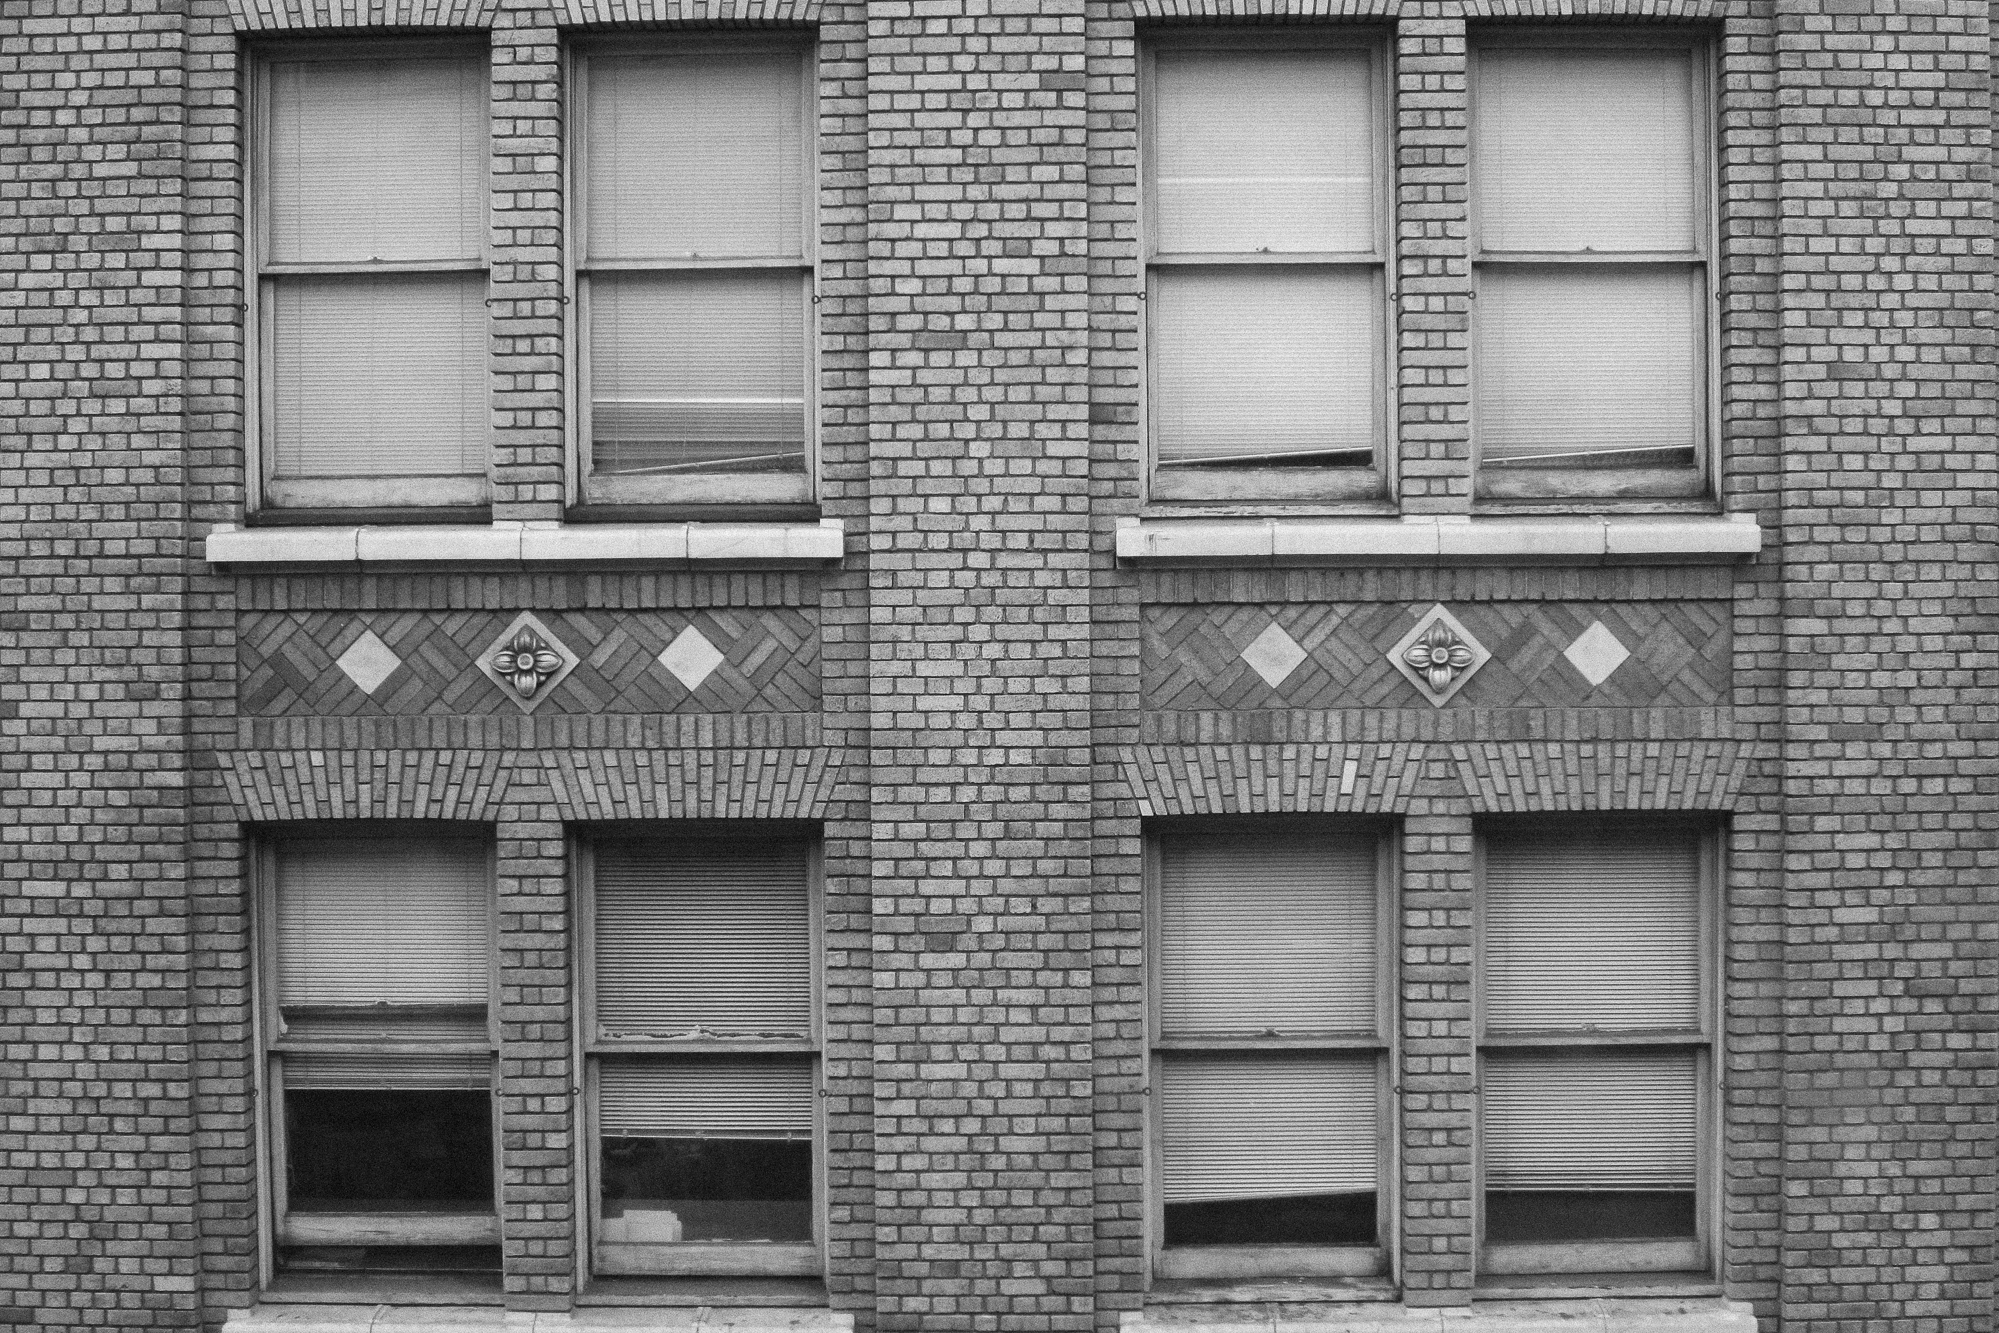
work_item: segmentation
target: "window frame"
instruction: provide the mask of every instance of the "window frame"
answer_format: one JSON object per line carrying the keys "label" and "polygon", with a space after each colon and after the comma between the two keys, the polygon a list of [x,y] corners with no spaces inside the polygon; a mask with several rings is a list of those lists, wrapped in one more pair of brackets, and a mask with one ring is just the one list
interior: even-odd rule
{"label": "window frame", "polygon": [[492,255],[491,134],[489,122],[476,191],[481,201],[480,254],[472,260],[273,263],[269,258],[273,231],[271,184],[274,168],[272,67],[279,64],[480,57],[487,91],[481,106],[491,107],[491,47],[483,36],[421,37],[386,36],[327,40],[293,39],[256,44],[246,55],[247,107],[244,129],[243,281],[246,353],[252,358],[243,375],[246,513],[261,521],[323,522],[344,520],[483,521],[490,511],[492,456],[490,430],[492,395],[489,357],[482,360],[481,395],[487,404],[488,426],[484,466],[476,476],[372,477],[280,481],[273,476],[276,461],[275,382],[275,281],[281,278],[363,274],[414,275],[482,274],[490,295]]}
{"label": "window frame", "polygon": [[[1712,1273],[1718,1252],[1721,1125],[1722,912],[1725,893],[1726,827],[1712,819],[1682,813],[1592,812],[1481,817],[1474,825],[1473,966],[1472,990],[1477,1102],[1474,1123],[1474,1269],[1480,1277],[1583,1274]],[[1486,932],[1488,836],[1493,826],[1519,831],[1613,827],[1634,824],[1689,833],[1697,840],[1697,964],[1699,968],[1698,1023],[1692,1027],[1628,1031],[1587,1032],[1581,1029],[1489,1030],[1487,1025]],[[1620,1050],[1684,1051],[1693,1053],[1696,1079],[1695,1238],[1489,1244],[1486,1233],[1484,1082],[1488,1052],[1606,1052]]]}
{"label": "window frame", "polygon": [[[1467,260],[1471,296],[1468,335],[1470,438],[1475,502],[1518,512],[1574,512],[1578,507],[1610,504],[1623,511],[1713,509],[1720,495],[1722,430],[1721,321],[1722,194],[1717,174],[1721,157],[1719,91],[1721,87],[1718,33],[1704,27],[1475,25],[1466,40],[1469,167],[1467,173]],[[1686,267],[1699,293],[1692,420],[1695,458],[1692,468],[1591,467],[1498,469],[1485,467],[1478,409],[1480,293],[1485,270],[1559,267]],[[1476,155],[1480,120],[1481,54],[1493,50],[1590,51],[1616,52],[1682,50],[1688,53],[1693,85],[1690,93],[1695,159],[1690,165],[1694,245],[1691,252],[1499,251],[1483,247]]]}
{"label": "window frame", "polygon": [[[829,1180],[825,1135],[824,942],[824,843],[819,826],[780,821],[686,821],[670,823],[596,825],[571,830],[569,859],[576,928],[574,1039],[581,1075],[576,1088],[576,1109],[583,1132],[577,1135],[578,1267],[583,1282],[625,1278],[744,1277],[819,1277],[825,1273]],[[805,1038],[602,1038],[598,1033],[596,1005],[596,848],[603,843],[750,845],[769,839],[795,840],[805,845],[810,1018]],[[802,1056],[810,1061],[812,1189],[812,1239],[808,1242],[713,1241],[646,1242],[659,1252],[657,1264],[636,1267],[605,1258],[601,1236],[602,1182],[598,1076],[602,1057],[708,1057],[735,1054]]]}
{"label": "window frame", "polygon": [[[1399,1142],[1394,1091],[1400,1055],[1397,964],[1399,877],[1399,842],[1393,822],[1362,816],[1208,816],[1148,821],[1142,833],[1145,1069],[1145,1248],[1149,1281],[1183,1281],[1392,1277],[1399,1269]],[[1375,1030],[1301,1037],[1232,1035],[1173,1037],[1162,1033],[1163,845],[1169,840],[1245,834],[1334,835],[1373,839],[1375,862]],[[1219,1054],[1257,1051],[1311,1053],[1350,1058],[1371,1051],[1375,1063],[1377,1167],[1376,1243],[1372,1246],[1243,1244],[1167,1247],[1164,1242],[1163,1062],[1177,1052]]]}
{"label": "window frame", "polygon": [[[578,37],[565,51],[563,208],[565,339],[571,354],[564,358],[564,397],[570,406],[565,429],[565,505],[582,516],[635,511],[639,515],[712,506],[729,513],[750,506],[798,506],[814,504],[820,485],[820,303],[821,48],[812,29],[778,28],[747,32],[700,31],[671,36],[631,34]],[[795,265],[778,257],[589,262],[587,205],[589,65],[593,57],[697,54],[708,51],[779,51],[791,49],[801,63],[799,192],[801,253]],[[589,276],[594,272],[664,274],[731,270],[770,272],[793,270],[802,275],[804,466],[800,473],[767,474],[718,472],[677,478],[596,478],[591,467],[592,437]]]}
{"label": "window frame", "polygon": [[[268,825],[250,832],[246,852],[251,901],[251,941],[254,970],[253,1032],[258,1054],[256,1072],[263,1114],[257,1118],[260,1204],[268,1225],[260,1227],[260,1267],[265,1285],[276,1275],[278,1247],[293,1245],[500,1245],[501,1139],[498,1089],[498,1001],[497,847],[489,831],[479,826],[411,821]],[[374,1041],[304,1040],[284,1034],[280,1010],[279,850],[285,843],[377,842],[387,839],[407,843],[445,839],[481,847],[485,871],[485,942],[487,965],[485,1036],[483,1042],[379,1039]],[[487,1213],[456,1209],[398,1213],[315,1214],[301,1229],[289,1213],[289,1168],[284,1061],[286,1054],[384,1054],[384,1047],[415,1055],[485,1055],[489,1062],[488,1102],[491,1127],[493,1196]]]}
{"label": "window frame", "polygon": [[[1139,409],[1145,501],[1180,506],[1251,506],[1261,511],[1286,504],[1359,506],[1372,511],[1393,503],[1397,495],[1397,378],[1399,325],[1393,119],[1396,98],[1390,56],[1390,34],[1376,27],[1273,30],[1164,26],[1139,32],[1139,151],[1136,244],[1139,273]],[[1246,265],[1273,265],[1334,271],[1359,270],[1373,274],[1376,359],[1373,376],[1373,459],[1367,467],[1211,468],[1162,477],[1153,399],[1158,374],[1151,315],[1157,268],[1227,268]],[[1156,178],[1158,107],[1156,56],[1161,50],[1231,52],[1337,50],[1362,51],[1369,59],[1372,111],[1369,124],[1374,192],[1374,245],[1367,255],[1331,252],[1160,255],[1155,248],[1159,232]]]}

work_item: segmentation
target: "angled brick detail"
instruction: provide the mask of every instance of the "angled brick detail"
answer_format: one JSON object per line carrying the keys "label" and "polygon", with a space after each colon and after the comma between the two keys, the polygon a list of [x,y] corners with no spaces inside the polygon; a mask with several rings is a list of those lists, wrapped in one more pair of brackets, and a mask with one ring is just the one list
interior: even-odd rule
{"label": "angled brick detail", "polygon": [[1749,765],[1751,747],[1739,741],[1679,740],[1552,744],[1517,742],[1459,743],[1448,747],[1475,812],[1495,813],[1609,810],[1729,810],[1735,808]]}
{"label": "angled brick detail", "polygon": [[823,748],[808,749],[695,749],[671,751],[598,750],[550,753],[540,762],[555,805],[566,822],[680,819],[822,819],[845,756]]}
{"label": "angled brick detail", "polygon": [[1124,779],[1136,797],[1142,817],[1164,816],[1325,812],[1356,813],[1402,810],[1421,767],[1426,746],[1418,742],[1379,745],[1141,745],[1130,747],[1122,762]]}
{"label": "angled brick detail", "polygon": [[238,32],[272,33],[377,27],[413,29],[461,29],[489,27],[498,5],[492,0],[276,0],[229,0],[230,16]]}
{"label": "angled brick detail", "polygon": [[371,819],[488,822],[496,817],[498,806],[505,798],[515,761],[509,753],[477,750],[409,751],[304,750],[300,751],[235,751],[221,755],[223,780],[236,815],[245,823]]}
{"label": "angled brick detail", "polygon": [[820,23],[823,5],[817,0],[570,0],[553,6],[555,22],[562,26],[679,24],[710,27],[756,27],[812,25]]}

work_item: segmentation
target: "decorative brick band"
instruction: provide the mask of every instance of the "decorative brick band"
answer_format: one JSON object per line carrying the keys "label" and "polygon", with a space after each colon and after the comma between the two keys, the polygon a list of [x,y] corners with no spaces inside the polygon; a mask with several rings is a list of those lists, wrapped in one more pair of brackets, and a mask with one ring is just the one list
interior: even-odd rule
{"label": "decorative brick band", "polygon": [[818,24],[822,7],[820,0],[568,0],[552,7],[555,23],[560,26],[679,24],[708,27],[762,27]]}
{"label": "decorative brick band", "polygon": [[1728,810],[1736,805],[1750,758],[1748,746],[1738,741],[1678,740],[1548,744],[1526,743],[1458,743],[1449,747],[1474,810],[1483,813],[1606,810]]}
{"label": "decorative brick band", "polygon": [[517,762],[510,752],[469,750],[377,751],[290,750],[229,752],[222,756],[222,775],[239,818],[249,823],[370,819],[412,819],[489,822],[496,818]]}
{"label": "decorative brick band", "polygon": [[376,29],[466,29],[490,27],[497,5],[494,0],[395,0],[391,4],[375,0],[228,0],[232,24],[236,31],[268,33],[298,31]]}
{"label": "decorative brick band", "polygon": [[[1367,18],[1392,20],[1402,16],[1404,8],[1390,0],[1133,0],[1129,7],[1130,18],[1139,23],[1222,22],[1240,24]],[[1466,19],[1499,18],[1642,20],[1709,22],[1748,15],[1746,0],[1565,0],[1555,5],[1543,0],[1467,0],[1455,10]]]}
{"label": "decorative brick band", "polygon": [[1329,744],[1132,746],[1123,765],[1126,779],[1145,817],[1298,812],[1377,812],[1401,809],[1420,771],[1421,743],[1338,745]]}
{"label": "decorative brick band", "polygon": [[632,750],[550,753],[541,758],[553,802],[566,822],[672,819],[822,819],[844,755],[824,749],[707,749],[672,751]]}

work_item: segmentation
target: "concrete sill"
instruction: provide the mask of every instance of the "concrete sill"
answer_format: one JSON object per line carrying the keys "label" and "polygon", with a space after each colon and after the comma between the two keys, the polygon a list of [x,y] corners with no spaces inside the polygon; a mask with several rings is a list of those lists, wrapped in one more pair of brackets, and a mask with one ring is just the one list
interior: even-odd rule
{"label": "concrete sill", "polygon": [[1458,518],[1408,517],[1397,519],[1281,518],[1127,518],[1116,530],[1116,555],[1121,562],[1158,566],[1226,566],[1685,563],[1733,562],[1753,557],[1761,548],[1761,531],[1752,515],[1720,516],[1603,516],[1556,518]]}
{"label": "concrete sill", "polygon": [[268,1304],[232,1312],[222,1325],[222,1333],[648,1333],[684,1330],[721,1333],[852,1333],[852,1314],[821,1309],[736,1309],[720,1307],[598,1308],[555,1313],[515,1311],[485,1307],[420,1307],[389,1305],[304,1305],[274,1306]]}
{"label": "concrete sill", "polygon": [[205,560],[220,568],[251,572],[285,568],[340,569],[373,572],[466,568],[499,569],[598,566],[656,569],[817,568],[837,563],[844,556],[845,534],[840,519],[823,519],[816,523],[722,523],[606,524],[533,526],[514,524],[429,526],[281,527],[244,528],[219,524],[206,539]]}
{"label": "concrete sill", "polygon": [[1397,1304],[1148,1305],[1145,1310],[1121,1315],[1121,1333],[1334,1333],[1756,1333],[1757,1321],[1747,1305],[1712,1297],[1478,1301],[1470,1306],[1420,1308]]}

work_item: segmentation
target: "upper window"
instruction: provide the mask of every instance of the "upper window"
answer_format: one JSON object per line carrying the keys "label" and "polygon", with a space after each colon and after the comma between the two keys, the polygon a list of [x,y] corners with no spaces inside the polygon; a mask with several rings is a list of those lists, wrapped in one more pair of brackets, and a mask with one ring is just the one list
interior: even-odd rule
{"label": "upper window", "polygon": [[486,503],[489,423],[486,288],[487,60],[483,49],[458,44],[369,44],[277,49],[260,65],[251,254],[255,275],[257,482],[252,507],[310,509],[478,507]]}
{"label": "upper window", "polygon": [[814,846],[797,836],[722,837],[679,835],[597,841],[582,853],[590,911],[585,1029],[590,1100],[589,1157],[593,1270],[598,1274],[799,1275],[820,1273],[821,1185],[815,1151],[818,1073]]}
{"label": "upper window", "polygon": [[1474,267],[1473,413],[1479,492],[1491,498],[1692,497],[1707,491],[1712,317],[1706,49],[1686,40],[1604,42],[1523,37],[1481,42],[1474,53],[1472,139]]}
{"label": "upper window", "polygon": [[573,235],[581,363],[576,415],[584,502],[594,504],[801,502],[811,495],[813,242],[811,170],[815,140],[810,52],[794,44],[681,43],[664,49],[592,46],[576,61],[575,221]]}
{"label": "upper window", "polygon": [[498,1270],[490,1027],[490,842],[436,831],[423,836],[288,836],[261,849],[264,1001],[262,1020],[269,1060],[267,1132],[274,1151],[272,1178],[279,1267],[288,1271]]}
{"label": "upper window", "polygon": [[1312,829],[1288,823],[1226,826],[1160,834],[1152,841],[1152,1034],[1156,1181],[1153,1272],[1167,1279],[1348,1276],[1382,1272],[1389,1191],[1384,1188],[1389,1004],[1384,948],[1385,847],[1375,831]]}
{"label": "upper window", "polygon": [[1498,1274],[1705,1270],[1709,1266],[1710,1183],[1713,987],[1708,941],[1713,899],[1712,839],[1697,825],[1629,817],[1498,822],[1481,830],[1482,876],[1479,929],[1481,1271]]}
{"label": "upper window", "polygon": [[1385,169],[1380,53],[1374,45],[1256,45],[1211,35],[1157,44],[1149,50],[1145,232],[1151,494],[1166,500],[1319,500],[1379,496],[1387,432]]}

